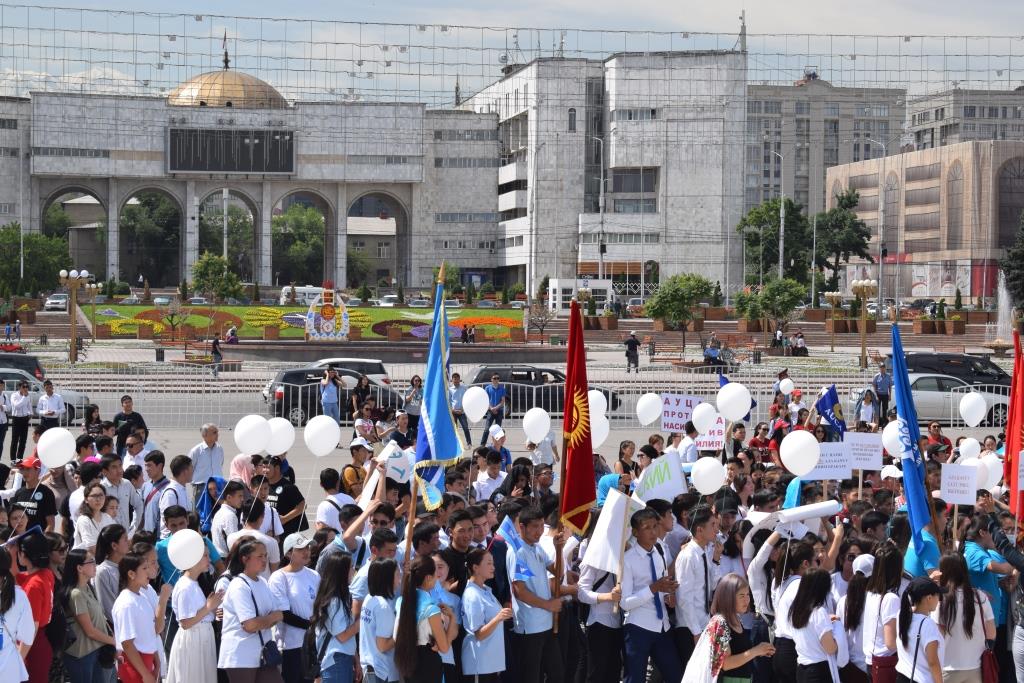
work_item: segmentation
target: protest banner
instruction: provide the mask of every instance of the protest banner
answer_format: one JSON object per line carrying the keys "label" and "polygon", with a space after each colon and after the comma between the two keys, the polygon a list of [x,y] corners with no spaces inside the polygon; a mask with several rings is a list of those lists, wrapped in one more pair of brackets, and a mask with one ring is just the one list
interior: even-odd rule
{"label": "protest banner", "polygon": [[635,512],[644,508],[644,505],[615,489],[610,490],[599,515],[585,553],[581,561],[582,563],[621,577],[622,552],[630,534],[630,518]]}
{"label": "protest banner", "polygon": [[944,463],[941,467],[941,474],[940,497],[949,504],[975,506],[978,484],[978,468],[972,465],[959,465]]}
{"label": "protest banner", "polygon": [[632,498],[639,504],[644,504],[651,499],[660,499],[670,502],[679,494],[687,492],[688,488],[685,475],[682,470],[679,458],[670,454],[654,460],[642,473],[636,484]]}
{"label": "protest banner", "polygon": [[698,396],[661,393],[662,406],[661,431],[667,433],[676,432],[685,433],[685,423],[690,420],[693,409],[703,401]]}
{"label": "protest banner", "polygon": [[847,444],[834,442],[824,442],[819,444],[820,454],[818,463],[812,471],[800,478],[806,481],[829,480],[840,480],[852,478],[852,469],[848,452]]}
{"label": "protest banner", "polygon": [[696,441],[696,446],[699,451],[720,451],[725,447],[726,439],[726,423],[723,417],[719,415],[715,424],[707,433],[699,435]]}
{"label": "protest banner", "polygon": [[882,466],[882,433],[871,433],[846,431],[843,443],[848,444],[851,468],[865,470],[880,470]]}

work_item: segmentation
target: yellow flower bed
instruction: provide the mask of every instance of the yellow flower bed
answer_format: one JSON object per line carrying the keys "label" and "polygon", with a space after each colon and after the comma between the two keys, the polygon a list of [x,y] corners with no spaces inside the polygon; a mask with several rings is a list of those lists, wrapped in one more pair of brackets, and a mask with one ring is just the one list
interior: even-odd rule
{"label": "yellow flower bed", "polygon": [[245,324],[258,329],[271,326],[275,326],[282,330],[290,326],[282,320],[281,312],[277,309],[267,307],[249,308],[243,315],[242,318]]}
{"label": "yellow flower bed", "polygon": [[166,325],[162,323],[144,319],[134,318],[115,318],[109,322],[111,333],[115,335],[132,334],[136,334],[139,326],[150,326],[153,330],[154,334],[162,334],[166,329]]}

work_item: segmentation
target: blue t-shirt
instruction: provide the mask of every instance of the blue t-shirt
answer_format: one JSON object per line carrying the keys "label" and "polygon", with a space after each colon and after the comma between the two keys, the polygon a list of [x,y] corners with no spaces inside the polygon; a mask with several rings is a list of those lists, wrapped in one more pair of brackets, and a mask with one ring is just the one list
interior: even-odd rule
{"label": "blue t-shirt", "polygon": [[1000,576],[987,568],[991,562],[1005,562],[1005,558],[993,550],[985,549],[973,541],[967,541],[964,546],[963,555],[969,571],[970,580],[973,587],[986,593],[990,599],[997,627],[1006,623],[1006,615],[1004,607],[1004,594],[1002,589],[999,585]]}
{"label": "blue t-shirt", "polygon": [[485,386],[485,392],[487,393],[489,400],[489,407],[495,407],[503,403],[506,395],[506,390],[504,386],[499,384],[496,388],[492,383]]}
{"label": "blue t-shirt", "polygon": [[327,629],[329,633],[325,633],[323,628],[318,627],[316,633],[318,648],[322,646],[324,637],[329,637],[328,643],[322,664],[328,666],[332,663],[334,654],[339,653],[354,656],[356,651],[356,635],[342,642],[338,640],[336,636],[346,630],[352,623],[352,618],[346,611],[338,598],[334,598],[329,605],[327,611],[328,616]]}
{"label": "blue t-shirt", "polygon": [[[439,605],[447,605],[452,611],[455,617],[457,623],[461,624],[461,599],[456,595],[444,589],[438,581],[430,592],[431,598]],[[442,663],[455,665],[454,652],[454,645],[446,652],[441,653]]]}
{"label": "blue t-shirt", "polygon": [[[506,566],[509,574],[513,581],[522,581],[528,590],[539,598],[546,600],[551,598],[550,582],[548,578],[547,567],[551,562],[543,548],[538,544],[532,546],[524,543],[518,552],[508,552],[506,556]],[[551,629],[553,624],[552,613],[548,610],[531,606],[515,599],[513,591],[512,605],[514,613],[514,632],[518,634],[532,634],[541,633]],[[516,567],[517,558],[521,565],[529,569],[532,576],[522,577],[520,572],[517,576]]]}
{"label": "blue t-shirt", "polygon": [[368,593],[368,574],[370,563],[366,563],[356,572],[350,584],[350,593],[353,601],[365,599]]}
{"label": "blue t-shirt", "polygon": [[[157,542],[155,546],[162,581],[173,586],[182,575],[181,571],[174,567],[169,558],[168,547],[171,536]],[[209,538],[203,537],[205,543],[210,556],[210,562],[212,566],[222,558]]]}
{"label": "blue t-shirt", "polygon": [[379,681],[394,681],[399,679],[394,663],[393,648],[385,653],[378,651],[376,637],[393,638],[396,611],[394,599],[387,599],[381,596],[371,596],[365,599],[360,614],[359,647],[360,663],[365,674],[368,667],[372,667]]}
{"label": "blue t-shirt", "polygon": [[919,556],[915,549],[913,541],[909,546],[906,553],[904,563],[904,570],[914,577],[927,577],[930,571],[937,569],[940,558],[940,553],[936,539],[929,531],[923,529],[922,534],[924,541],[923,551]]}
{"label": "blue t-shirt", "polygon": [[321,385],[321,403],[338,403],[339,401],[338,388],[334,382],[328,381],[326,385]]}
{"label": "blue t-shirt", "polygon": [[488,586],[479,587],[474,581],[469,581],[462,597],[461,619],[466,633],[462,646],[462,669],[464,674],[469,675],[497,673],[505,670],[504,628],[498,627],[486,638],[479,641],[474,634],[492,620],[502,608]]}
{"label": "blue t-shirt", "polygon": [[[435,615],[441,614],[440,610],[438,606],[427,592],[421,589],[417,589],[417,613],[416,617],[418,635],[420,631],[419,623],[426,620]],[[400,618],[401,611],[403,606],[403,600],[400,596],[396,602],[395,608],[396,620]],[[424,646],[427,642],[417,643]],[[428,627],[427,632],[431,631]]]}

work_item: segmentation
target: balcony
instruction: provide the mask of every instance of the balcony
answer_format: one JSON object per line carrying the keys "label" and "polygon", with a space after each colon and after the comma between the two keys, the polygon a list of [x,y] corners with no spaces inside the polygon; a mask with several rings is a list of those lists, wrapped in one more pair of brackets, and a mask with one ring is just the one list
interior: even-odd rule
{"label": "balcony", "polygon": [[520,208],[524,209],[527,208],[527,190],[517,190],[498,195],[498,208],[499,212]]}
{"label": "balcony", "polygon": [[503,184],[519,180],[528,180],[528,174],[527,163],[525,159],[521,159],[514,162],[499,167],[498,183]]}

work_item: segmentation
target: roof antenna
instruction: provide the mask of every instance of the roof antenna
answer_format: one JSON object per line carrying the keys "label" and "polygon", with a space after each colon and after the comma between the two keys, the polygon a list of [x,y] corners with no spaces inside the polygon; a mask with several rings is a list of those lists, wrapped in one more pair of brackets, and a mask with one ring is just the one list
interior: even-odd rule
{"label": "roof antenna", "polygon": [[230,61],[227,48],[227,38],[226,29],[225,29],[222,41],[222,49],[224,50],[223,61],[223,66],[224,70],[228,70],[229,68]]}

